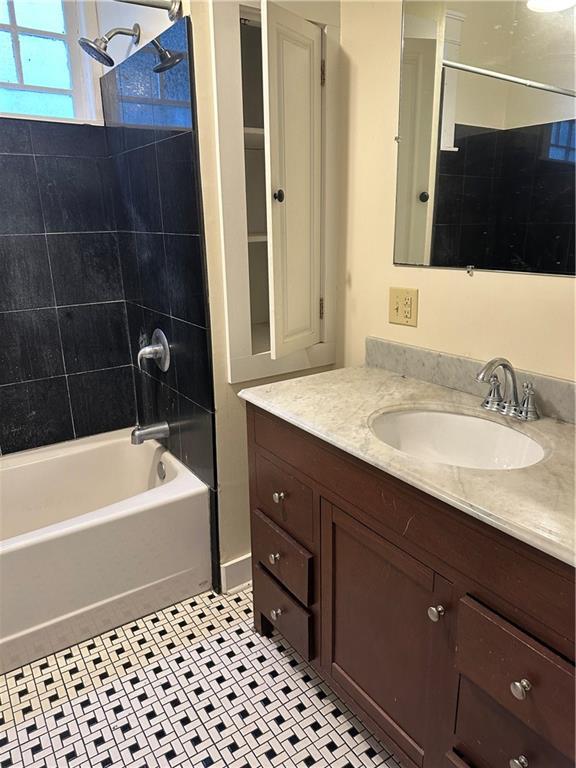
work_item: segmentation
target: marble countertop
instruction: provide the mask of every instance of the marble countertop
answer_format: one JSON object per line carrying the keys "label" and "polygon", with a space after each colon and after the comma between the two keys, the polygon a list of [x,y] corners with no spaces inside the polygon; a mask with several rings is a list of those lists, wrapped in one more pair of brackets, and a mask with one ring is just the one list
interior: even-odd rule
{"label": "marble countertop", "polygon": [[[575,565],[574,426],[548,418],[529,423],[510,420],[482,409],[476,396],[411,378],[379,368],[364,367],[341,369],[242,390],[240,397],[340,449],[388,473],[486,523],[564,562]],[[534,438],[545,450],[545,458],[531,467],[511,470],[481,470],[457,467],[419,459],[394,449],[378,439],[369,428],[370,417],[377,413],[408,407],[459,412],[506,424]]]}

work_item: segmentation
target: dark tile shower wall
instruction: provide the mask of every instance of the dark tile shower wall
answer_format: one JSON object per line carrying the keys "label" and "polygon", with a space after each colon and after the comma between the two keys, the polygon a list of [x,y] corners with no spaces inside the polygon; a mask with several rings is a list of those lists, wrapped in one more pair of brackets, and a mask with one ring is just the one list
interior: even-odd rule
{"label": "dark tile shower wall", "polygon": [[112,172],[104,127],[8,119],[0,119],[0,339],[0,452],[8,453],[123,427],[135,421],[134,388],[126,313],[113,206]]}
{"label": "dark tile shower wall", "polygon": [[[457,124],[454,143],[459,152],[440,151],[434,218],[432,263],[437,266],[460,266],[473,265],[479,268],[566,274],[574,274],[574,182],[575,176],[574,149],[554,147],[555,138],[562,142],[568,136],[554,135],[554,123],[504,130],[494,130]],[[567,141],[574,141],[574,128]]]}
{"label": "dark tile shower wall", "polygon": [[143,373],[135,368],[138,418],[142,425],[167,420],[172,430],[167,447],[211,487],[215,489],[214,430],[214,407],[203,227],[202,223],[195,111],[191,62],[187,23],[184,18],[158,38],[165,48],[186,54],[186,58],[172,69],[160,74],[152,72],[158,58],[152,46],[146,46],[102,78],[103,104],[115,178],[115,210],[133,366],[139,348],[149,341],[155,328],[161,328],[169,340],[172,356],[171,368],[163,374],[153,361],[145,361]]}

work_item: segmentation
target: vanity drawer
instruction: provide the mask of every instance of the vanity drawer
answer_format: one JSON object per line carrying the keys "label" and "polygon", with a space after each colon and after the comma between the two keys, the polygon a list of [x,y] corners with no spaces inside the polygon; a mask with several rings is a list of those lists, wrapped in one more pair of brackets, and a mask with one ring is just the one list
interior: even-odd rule
{"label": "vanity drawer", "polygon": [[457,755],[453,752],[450,752],[445,755],[444,760],[442,764],[442,768],[471,768],[470,764],[466,763]]}
{"label": "vanity drawer", "polygon": [[455,749],[462,756],[461,763],[452,763],[457,768],[500,768],[522,766],[521,756],[526,758],[528,768],[573,768],[573,762],[559,752],[544,739],[502,708],[489,696],[465,678],[461,678],[457,712]]}
{"label": "vanity drawer", "polygon": [[254,598],[254,611],[262,614],[291,644],[307,661],[311,659],[311,614],[304,608],[267,574],[260,565],[255,565],[254,572],[253,592]]}
{"label": "vanity drawer", "polygon": [[291,533],[301,543],[313,543],[314,537],[313,512],[313,494],[311,488],[303,484],[294,476],[257,452],[255,459],[255,476],[257,496],[257,505],[273,520],[285,530]]}
{"label": "vanity drawer", "polygon": [[[528,726],[566,755],[574,757],[574,667],[534,639],[466,595],[459,603],[457,628],[456,665],[460,673],[473,682]],[[526,692],[518,685],[513,686],[519,698],[513,694],[511,685],[527,680],[531,687]]]}
{"label": "vanity drawer", "polygon": [[252,515],[252,555],[255,563],[260,563],[296,597],[306,606],[311,604],[312,564],[313,556],[259,510],[253,510]]}

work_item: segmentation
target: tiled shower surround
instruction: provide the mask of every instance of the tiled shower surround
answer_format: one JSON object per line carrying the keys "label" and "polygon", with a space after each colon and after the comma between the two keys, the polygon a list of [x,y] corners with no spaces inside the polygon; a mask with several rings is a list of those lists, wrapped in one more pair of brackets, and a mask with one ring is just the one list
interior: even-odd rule
{"label": "tiled shower surround", "polygon": [[279,635],[269,639],[255,634],[252,628],[251,594],[245,592],[226,597],[205,593],[110,631],[0,677],[0,767],[5,768],[121,768],[183,767],[208,768],[400,768],[397,762],[321,681],[312,667],[303,661]]}
{"label": "tiled shower surround", "polygon": [[[162,75],[151,71],[158,57],[150,44],[105,75],[102,82],[106,127],[8,119],[0,120],[0,347],[0,451],[7,453],[129,426],[167,420],[171,426],[170,450],[214,489],[213,396],[205,263],[198,168],[187,20],[181,20],[159,38],[164,46],[187,54],[185,60]],[[146,361],[143,374],[135,369],[138,347],[148,341],[155,327],[162,327],[171,344],[172,366],[163,375],[153,361]]]}
{"label": "tiled shower surround", "polygon": [[134,391],[122,280],[115,229],[111,170],[104,127],[6,119],[0,119],[0,344],[0,451],[6,453],[126,426],[135,420]]}
{"label": "tiled shower surround", "polygon": [[564,274],[575,274],[574,214],[575,174],[575,140],[574,119],[561,122],[498,130],[456,124],[454,143],[458,151],[440,151],[434,217],[432,261],[433,266],[461,267],[473,264],[477,268]]}

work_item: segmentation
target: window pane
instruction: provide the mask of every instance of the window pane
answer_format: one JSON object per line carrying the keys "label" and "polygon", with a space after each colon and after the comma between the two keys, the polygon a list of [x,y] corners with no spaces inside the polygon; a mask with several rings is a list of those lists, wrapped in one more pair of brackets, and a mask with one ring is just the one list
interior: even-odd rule
{"label": "window pane", "polygon": [[60,33],[66,32],[64,17],[62,0],[13,0],[17,23],[20,26]]}
{"label": "window pane", "polygon": [[65,95],[7,89],[0,88],[0,112],[16,114],[24,114],[41,116],[70,118],[74,117],[73,101],[71,96]]}
{"label": "window pane", "polygon": [[15,83],[17,82],[17,75],[12,43],[12,37],[10,33],[6,31],[0,31],[0,81]]}
{"label": "window pane", "polygon": [[10,23],[7,2],[7,0],[0,0],[0,24],[6,24]]}
{"label": "window pane", "polygon": [[30,35],[20,35],[19,40],[24,82],[27,84],[58,88],[71,88],[71,83],[67,45],[64,41]]}

